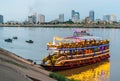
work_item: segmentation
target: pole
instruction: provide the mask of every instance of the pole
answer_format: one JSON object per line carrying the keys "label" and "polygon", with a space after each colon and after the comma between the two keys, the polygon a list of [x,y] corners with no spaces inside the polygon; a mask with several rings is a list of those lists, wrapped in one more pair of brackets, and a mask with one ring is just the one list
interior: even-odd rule
{"label": "pole", "polygon": [[72,50],[71,48],[70,51],[71,59],[73,59]]}

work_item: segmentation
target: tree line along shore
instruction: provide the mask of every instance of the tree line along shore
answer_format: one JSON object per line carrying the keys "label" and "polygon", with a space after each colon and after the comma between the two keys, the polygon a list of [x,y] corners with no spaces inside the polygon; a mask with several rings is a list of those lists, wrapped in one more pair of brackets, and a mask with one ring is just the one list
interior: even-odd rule
{"label": "tree line along shore", "polygon": [[53,27],[58,28],[120,28],[120,24],[110,24],[106,25],[102,24],[98,25],[94,24],[0,24],[0,27],[43,27],[47,28],[45,27],[51,28],[55,28]]}

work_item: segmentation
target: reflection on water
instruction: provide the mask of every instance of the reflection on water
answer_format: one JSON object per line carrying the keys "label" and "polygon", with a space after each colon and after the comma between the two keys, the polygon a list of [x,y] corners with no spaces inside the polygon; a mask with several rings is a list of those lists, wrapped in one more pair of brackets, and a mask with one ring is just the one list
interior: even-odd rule
{"label": "reflection on water", "polygon": [[95,64],[91,65],[78,68],[68,70],[57,72],[67,77],[68,78],[72,78],[76,81],[111,81],[109,80],[110,74],[110,64],[109,60]]}

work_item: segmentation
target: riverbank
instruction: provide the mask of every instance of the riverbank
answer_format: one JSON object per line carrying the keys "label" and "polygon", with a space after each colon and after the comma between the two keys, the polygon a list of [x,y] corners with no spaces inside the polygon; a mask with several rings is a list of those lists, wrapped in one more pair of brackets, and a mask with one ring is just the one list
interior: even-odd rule
{"label": "riverbank", "polygon": [[45,28],[43,27],[48,28],[55,28],[53,27],[58,28],[120,28],[120,24],[113,24],[105,25],[103,24],[99,25],[93,24],[95,25],[91,24],[84,24],[86,25],[80,24],[31,24],[27,25],[19,24],[13,24],[15,25],[11,24],[0,24],[0,27],[41,27]]}
{"label": "riverbank", "polygon": [[1,48],[0,49],[0,81],[57,81],[49,77],[50,72],[45,70],[41,67],[39,65],[35,65],[32,63],[21,57],[17,56],[17,55],[5,50]]}

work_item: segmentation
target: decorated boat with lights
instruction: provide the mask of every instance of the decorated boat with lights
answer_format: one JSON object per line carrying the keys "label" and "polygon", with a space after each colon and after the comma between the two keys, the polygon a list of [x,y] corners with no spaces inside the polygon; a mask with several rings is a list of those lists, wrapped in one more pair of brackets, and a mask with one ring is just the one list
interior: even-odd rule
{"label": "decorated boat with lights", "polygon": [[109,52],[109,41],[108,39],[104,39],[104,40],[99,37],[94,37],[96,36],[91,35],[84,30],[85,31],[81,30],[83,31],[74,31],[74,32],[73,36],[62,38],[56,36],[53,38],[53,42],[48,42],[47,44],[48,56],[44,57],[42,61],[41,66],[48,70],[55,71],[68,69],[75,68],[83,66],[92,64],[108,59],[110,57]]}

